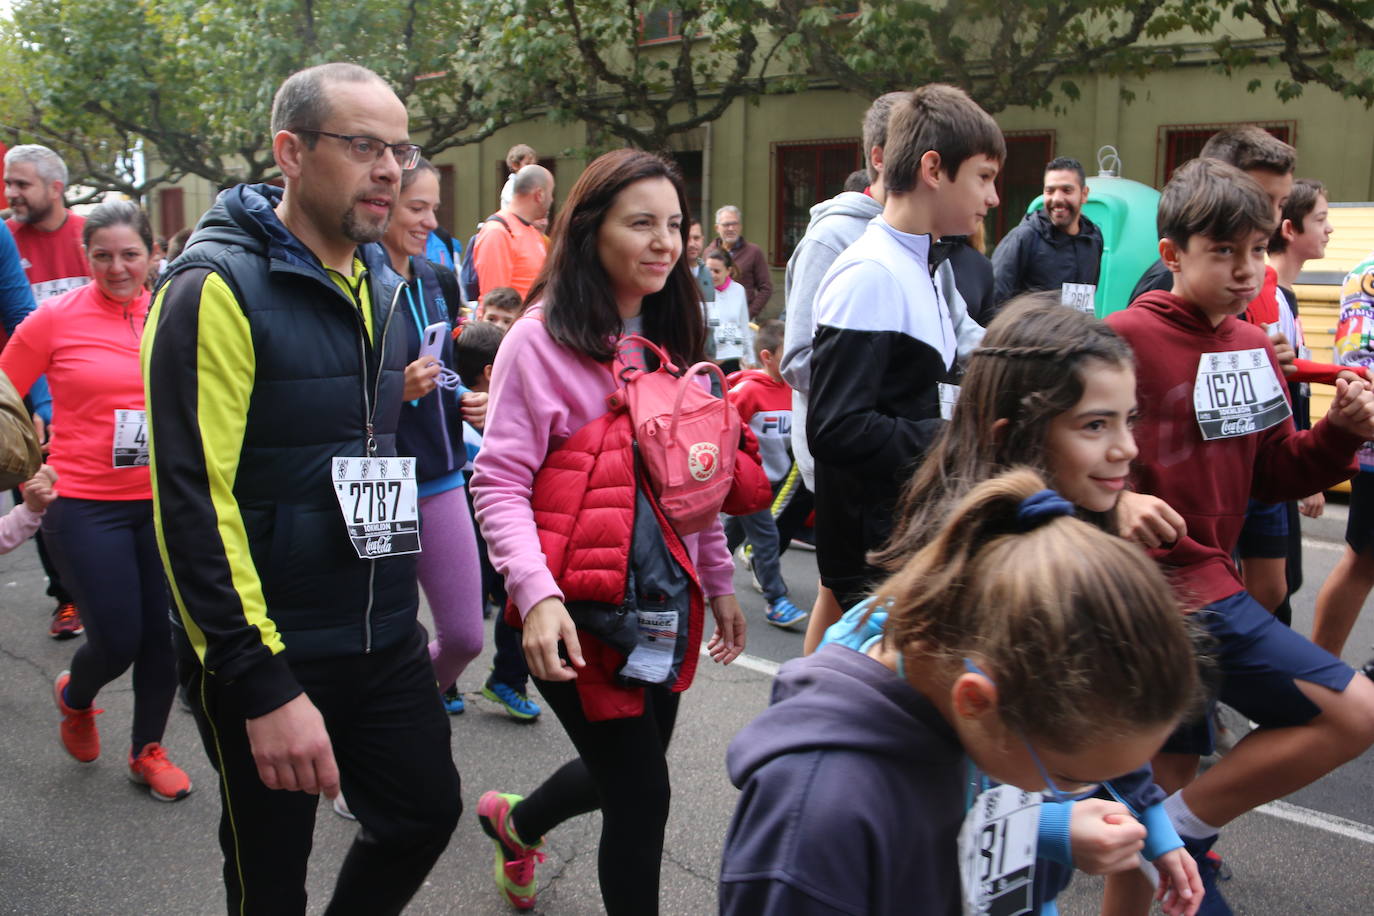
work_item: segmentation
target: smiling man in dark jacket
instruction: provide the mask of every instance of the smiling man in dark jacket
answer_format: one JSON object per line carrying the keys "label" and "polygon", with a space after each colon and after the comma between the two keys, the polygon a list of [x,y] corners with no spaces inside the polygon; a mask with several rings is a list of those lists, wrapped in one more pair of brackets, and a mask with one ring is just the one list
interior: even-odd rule
{"label": "smiling man in dark jacket", "polygon": [[1043,290],[1064,290],[1066,304],[1081,304],[1085,310],[1091,310],[1092,292],[1085,287],[1096,287],[1103,250],[1103,237],[1099,228],[1080,213],[1089,193],[1083,168],[1076,159],[1060,157],[1047,164],[1044,176],[1044,207],[1029,214],[999,243],[992,257],[995,280],[995,300],[998,306],[1019,293]]}

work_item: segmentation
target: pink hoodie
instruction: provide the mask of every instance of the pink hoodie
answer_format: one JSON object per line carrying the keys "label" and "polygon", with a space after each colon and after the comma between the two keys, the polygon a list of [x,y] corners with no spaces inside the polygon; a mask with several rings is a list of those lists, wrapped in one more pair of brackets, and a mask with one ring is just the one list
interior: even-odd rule
{"label": "pink hoodie", "polygon": [[[557,449],[580,428],[607,412],[606,398],[617,388],[609,367],[559,345],[548,335],[539,306],[533,306],[512,326],[501,345],[492,372],[488,418],[471,485],[478,520],[495,569],[505,577],[507,592],[523,618],[536,603],[548,597],[563,599],[541,551],[530,502],[534,477],[549,453]],[[709,598],[733,593],[733,563],[719,522],[705,531],[682,538]]]}
{"label": "pink hoodie", "polygon": [[24,503],[20,502],[11,511],[0,518],[0,554],[10,553],[34,534],[40,526],[44,512],[34,513]]}

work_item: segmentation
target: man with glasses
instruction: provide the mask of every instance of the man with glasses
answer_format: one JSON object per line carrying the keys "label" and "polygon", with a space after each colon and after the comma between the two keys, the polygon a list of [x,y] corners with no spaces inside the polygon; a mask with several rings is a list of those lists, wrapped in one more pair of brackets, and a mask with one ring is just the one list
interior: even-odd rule
{"label": "man with glasses", "polygon": [[751,320],[756,319],[769,302],[773,289],[771,272],[762,249],[757,245],[746,240],[742,234],[742,216],[738,207],[727,204],[716,211],[716,227],[717,237],[712,246],[729,251],[739,274],[738,279],[745,291]]}
{"label": "man with glasses", "polygon": [[273,150],[286,187],[238,185],[220,194],[159,290],[144,333],[143,350],[158,539],[180,626],[174,627],[180,674],[211,762],[219,774],[222,810],[219,831],[229,912],[304,913],[305,877],[319,792],[334,798],[342,785],[360,828],[336,881],[330,913],[397,913],[405,906],[447,844],[461,808],[447,717],[439,703],[423,632],[418,624],[414,552],[419,548],[413,461],[395,454],[395,428],[406,385],[406,354],[380,244],[405,170],[418,160],[404,105],[375,72],[338,62],[297,72],[280,86],[272,108]]}

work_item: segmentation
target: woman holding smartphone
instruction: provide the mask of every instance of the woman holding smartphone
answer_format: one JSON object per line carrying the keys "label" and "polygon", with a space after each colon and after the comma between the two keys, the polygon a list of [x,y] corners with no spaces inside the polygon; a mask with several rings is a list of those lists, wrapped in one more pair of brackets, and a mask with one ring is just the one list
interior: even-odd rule
{"label": "woman holding smartphone", "polygon": [[463,702],[453,686],[458,676],[481,651],[483,631],[481,576],[475,529],[467,498],[463,470],[467,463],[462,426],[464,419],[481,428],[487,395],[460,391],[447,382],[441,385],[441,366],[453,368],[453,344],[449,322],[460,299],[454,271],[424,259],[428,236],[437,224],[439,189],[437,170],[423,158],[414,169],[403,171],[399,197],[382,243],[389,263],[381,268],[397,271],[405,282],[398,290],[393,332],[404,334],[408,347],[405,399],[397,434],[397,453],[415,458],[423,541],[418,563],[418,579],[433,615],[435,636],[429,647],[438,685],[445,690],[445,704],[451,714],[463,712]]}

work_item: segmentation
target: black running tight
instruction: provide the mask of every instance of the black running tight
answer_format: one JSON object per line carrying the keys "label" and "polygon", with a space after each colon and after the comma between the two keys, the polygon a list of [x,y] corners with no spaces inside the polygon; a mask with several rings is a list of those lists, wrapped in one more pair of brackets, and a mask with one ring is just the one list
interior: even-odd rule
{"label": "black running tight", "polygon": [[64,582],[75,598],[86,630],[85,640],[73,657],[66,699],[73,708],[90,707],[100,689],[133,666],[134,710],[130,746],[137,751],[150,742],[161,742],[176,688],[176,673],[171,641],[169,596],[156,542],[151,500],[95,500],[61,497],[48,508],[42,524],[43,535]]}
{"label": "black running tight", "polygon": [[564,727],[581,757],[564,765],[514,809],[512,817],[517,834],[526,842],[534,842],[563,821],[599,809],[603,818],[598,861],[600,888],[608,916],[644,916],[658,912],[660,867],[671,793],[666,755],[681,696],[662,686],[645,690],[645,714],[636,718],[589,722],[584,714],[573,682],[548,682],[534,678],[537,687]]}

